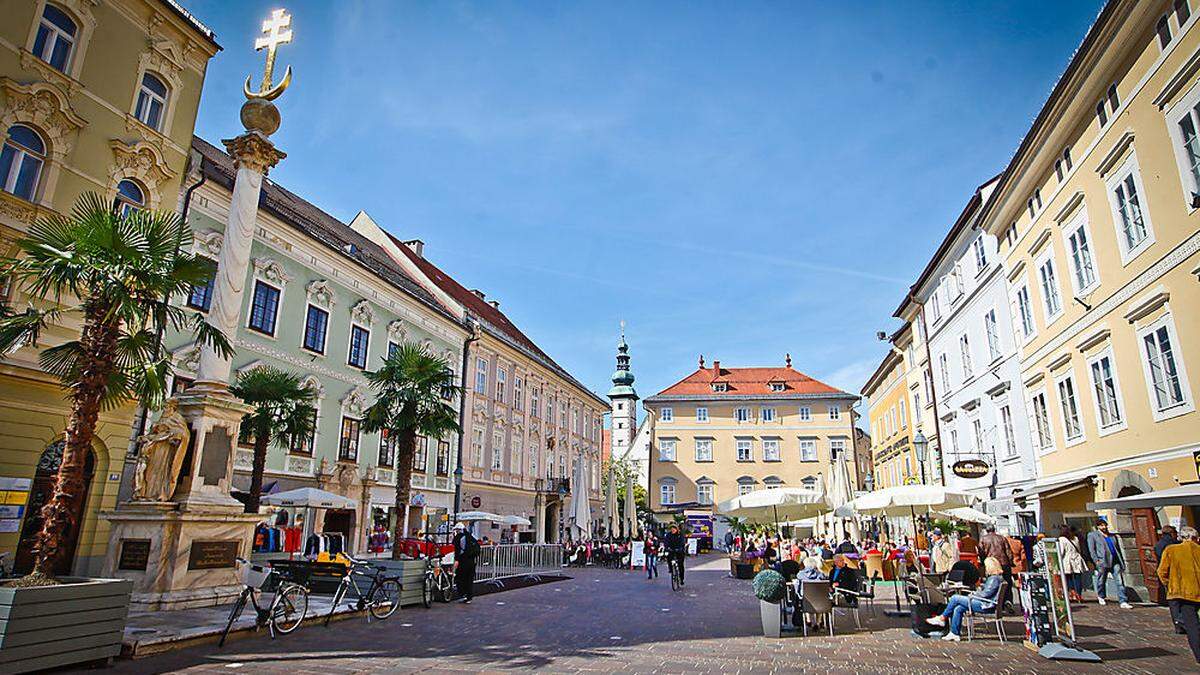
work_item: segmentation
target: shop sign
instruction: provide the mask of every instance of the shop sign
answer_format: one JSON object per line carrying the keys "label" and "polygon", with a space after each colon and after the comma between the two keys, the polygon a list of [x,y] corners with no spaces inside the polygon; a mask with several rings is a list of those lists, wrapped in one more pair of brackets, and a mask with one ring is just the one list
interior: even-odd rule
{"label": "shop sign", "polygon": [[971,479],[980,478],[988,474],[991,468],[987,462],[981,459],[971,459],[967,460],[961,460],[953,464],[952,471],[956,476],[966,479]]}
{"label": "shop sign", "polygon": [[478,510],[482,504],[482,499],[478,496],[473,496],[470,501],[471,507]]}
{"label": "shop sign", "polygon": [[424,507],[426,504],[426,496],[422,493],[413,493],[410,497],[410,505],[414,507]]}

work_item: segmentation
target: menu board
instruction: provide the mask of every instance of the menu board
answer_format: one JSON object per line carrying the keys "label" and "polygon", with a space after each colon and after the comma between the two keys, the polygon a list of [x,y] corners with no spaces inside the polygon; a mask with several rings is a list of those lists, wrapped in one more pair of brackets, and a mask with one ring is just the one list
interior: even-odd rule
{"label": "menu board", "polygon": [[644,567],[646,563],[645,548],[644,542],[638,541],[633,541],[631,548],[631,568],[640,568]]}
{"label": "menu board", "polygon": [[188,571],[210,569],[233,568],[240,548],[240,540],[229,540],[193,541],[190,548]]}

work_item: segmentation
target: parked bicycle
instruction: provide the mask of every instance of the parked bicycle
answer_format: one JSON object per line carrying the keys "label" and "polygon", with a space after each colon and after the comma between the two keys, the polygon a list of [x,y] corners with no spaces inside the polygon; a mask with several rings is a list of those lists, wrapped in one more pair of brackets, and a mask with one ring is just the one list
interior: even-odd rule
{"label": "parked bicycle", "polygon": [[[349,571],[342,579],[335,593],[329,614],[326,616],[325,625],[328,626],[331,618],[339,605],[346,597],[350,589],[354,590],[355,598],[348,601],[348,605],[355,611],[369,610],[368,621],[372,616],[380,620],[387,619],[400,607],[402,587],[397,576],[388,575],[386,567],[373,565],[368,561],[345,556],[351,563]],[[359,584],[360,579],[369,579],[371,584],[364,590]]]}
{"label": "parked bicycle", "polygon": [[456,591],[454,575],[444,564],[441,558],[436,556],[427,556],[425,572],[423,583],[423,604],[425,608],[430,608],[434,599],[438,599],[444,603],[451,602],[454,598]]}
{"label": "parked bicycle", "polygon": [[287,634],[299,627],[306,616],[308,605],[308,590],[300,584],[282,577],[276,569],[254,564],[247,560],[236,558],[236,573],[244,588],[234,605],[218,645],[222,647],[234,623],[249,602],[255,610],[255,630],[267,625],[272,639],[278,634]]}

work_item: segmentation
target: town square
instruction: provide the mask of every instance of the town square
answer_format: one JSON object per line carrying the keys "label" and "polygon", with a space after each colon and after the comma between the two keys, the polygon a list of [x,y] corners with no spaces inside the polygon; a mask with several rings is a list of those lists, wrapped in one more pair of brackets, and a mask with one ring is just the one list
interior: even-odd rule
{"label": "town square", "polygon": [[413,3],[394,0],[0,0],[0,672],[775,672],[1200,672],[1200,387],[1189,380],[1200,359],[1200,9],[1196,0],[837,3]]}

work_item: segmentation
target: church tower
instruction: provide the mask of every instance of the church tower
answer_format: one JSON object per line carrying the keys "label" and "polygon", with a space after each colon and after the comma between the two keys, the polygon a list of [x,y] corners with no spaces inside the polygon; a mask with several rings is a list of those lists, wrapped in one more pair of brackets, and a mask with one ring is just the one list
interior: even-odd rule
{"label": "church tower", "polygon": [[635,379],[630,369],[629,348],[625,340],[623,320],[616,361],[617,365],[612,378],[613,385],[608,394],[611,404],[611,437],[612,441],[611,456],[614,460],[623,459],[628,455],[637,431],[637,420],[636,405],[639,398],[632,385]]}

